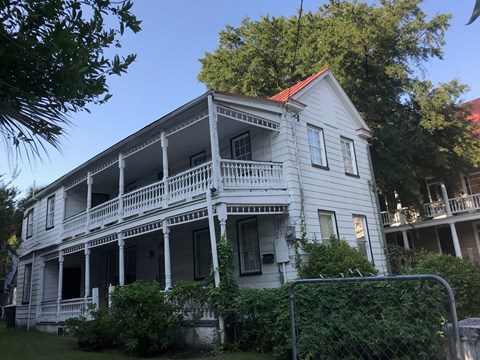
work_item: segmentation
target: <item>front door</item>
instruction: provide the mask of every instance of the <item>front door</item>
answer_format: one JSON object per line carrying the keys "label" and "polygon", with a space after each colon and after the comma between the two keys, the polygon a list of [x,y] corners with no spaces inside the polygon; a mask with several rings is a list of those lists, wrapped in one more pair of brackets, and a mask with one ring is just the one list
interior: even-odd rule
{"label": "front door", "polygon": [[81,297],[81,267],[70,267],[68,268],[64,268],[63,271],[62,295],[62,299],[72,299]]}

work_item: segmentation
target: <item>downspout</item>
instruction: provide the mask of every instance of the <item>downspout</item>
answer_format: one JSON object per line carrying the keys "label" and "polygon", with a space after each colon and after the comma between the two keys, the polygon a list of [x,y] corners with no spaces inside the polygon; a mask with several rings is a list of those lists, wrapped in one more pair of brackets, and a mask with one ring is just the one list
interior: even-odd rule
{"label": "downspout", "polygon": [[[387,245],[385,235],[382,218],[380,210],[380,203],[377,195],[376,197],[376,189],[377,189],[375,176],[373,167],[373,163],[371,155],[371,149],[372,143],[368,142],[366,147],[370,169],[372,186],[371,192],[374,199],[375,200],[371,202],[376,206],[376,211],[379,223],[379,229],[380,240],[384,253],[386,267],[387,273],[391,272],[390,266],[387,255],[388,253]],[[370,250],[372,258],[374,260],[372,247],[370,245]]]}

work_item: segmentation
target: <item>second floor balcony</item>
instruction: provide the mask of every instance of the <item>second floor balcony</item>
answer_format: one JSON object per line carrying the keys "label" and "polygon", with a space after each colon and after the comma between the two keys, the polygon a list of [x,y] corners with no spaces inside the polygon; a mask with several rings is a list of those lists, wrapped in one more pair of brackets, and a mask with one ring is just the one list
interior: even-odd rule
{"label": "second floor balcony", "polygon": [[[169,208],[183,202],[202,196],[214,186],[213,163],[210,161],[161,180],[126,193],[65,219],[63,223],[62,239],[64,239],[115,223],[121,220],[153,211]],[[285,183],[283,179],[283,164],[276,162],[221,159],[220,164],[220,172],[218,182],[221,191],[238,190],[276,190],[285,189]]]}
{"label": "second floor balcony", "polygon": [[480,217],[480,194],[464,195],[447,199],[447,201],[440,200],[423,204],[423,210],[422,212],[417,209],[404,207],[391,211],[384,211],[381,213],[382,217],[383,226],[397,226],[407,224],[416,223],[433,219],[445,218],[451,216],[456,216],[478,212]]}

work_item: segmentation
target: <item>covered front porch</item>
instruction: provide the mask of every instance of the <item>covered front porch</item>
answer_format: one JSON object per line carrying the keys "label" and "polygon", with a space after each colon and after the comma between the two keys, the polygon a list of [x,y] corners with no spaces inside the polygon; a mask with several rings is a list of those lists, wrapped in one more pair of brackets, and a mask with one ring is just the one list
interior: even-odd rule
{"label": "covered front porch", "polygon": [[[109,305],[109,293],[114,286],[120,286],[136,281],[157,282],[159,287],[168,291],[177,281],[205,281],[216,261],[216,241],[219,236],[226,236],[233,246],[235,261],[235,276],[240,285],[271,287],[280,285],[282,281],[282,264],[277,261],[276,244],[284,227],[287,205],[233,205],[219,204],[213,206],[210,218],[208,208],[202,208],[165,219],[126,229],[120,232],[98,237],[89,241],[69,246],[42,256],[43,267],[36,321],[40,323],[61,323],[68,318],[81,316],[89,303],[102,307]],[[198,309],[199,304],[191,304],[192,309],[185,309],[185,313],[203,311],[205,320],[213,320],[213,313],[207,308]]]}

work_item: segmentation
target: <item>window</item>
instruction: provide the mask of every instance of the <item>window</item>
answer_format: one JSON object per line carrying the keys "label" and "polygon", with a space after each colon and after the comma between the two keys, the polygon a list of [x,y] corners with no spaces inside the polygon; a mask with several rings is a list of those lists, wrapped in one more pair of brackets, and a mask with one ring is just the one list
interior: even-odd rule
{"label": "window", "polygon": [[197,154],[190,157],[190,167],[194,167],[201,164],[206,162],[206,152],[204,151],[202,152]]}
{"label": "window", "polygon": [[353,222],[356,241],[358,250],[368,258],[367,250],[369,241],[368,234],[368,230],[366,221],[366,217],[362,215],[353,215]]}
{"label": "window", "polygon": [[321,238],[323,243],[328,243],[332,236],[338,237],[336,226],[336,220],[334,212],[327,211],[323,211],[319,210],[318,213],[320,225]]}
{"label": "window", "polygon": [[32,278],[32,264],[31,263],[25,265],[24,272],[23,291],[22,298],[22,303],[29,303],[30,299],[31,282]]}
{"label": "window", "polygon": [[136,281],[137,256],[136,246],[131,246],[126,249],[125,274],[125,284],[134,283],[132,282]]}
{"label": "window", "polygon": [[237,222],[237,230],[239,251],[240,269],[240,275],[249,274],[256,274],[261,273],[261,265],[259,241],[258,235],[257,220],[256,218],[249,218],[251,219],[242,220]]}
{"label": "window", "polygon": [[33,218],[34,210],[32,209],[28,211],[26,218],[26,237],[28,238],[32,236],[33,234],[33,229],[34,225],[33,222]]}
{"label": "window", "polygon": [[308,125],[307,132],[308,130],[308,140],[312,165],[327,168],[327,161],[326,156],[324,139],[323,130],[319,128],[316,128],[312,126]]}
{"label": "window", "polygon": [[212,259],[210,241],[210,234],[208,229],[201,229],[203,230],[194,231],[193,234],[194,263],[194,280],[201,280],[205,279],[208,275],[212,264]]}
{"label": "window", "polygon": [[239,160],[250,160],[252,159],[250,139],[249,131],[243,134],[232,139],[231,142],[232,159]]}
{"label": "window", "polygon": [[46,224],[46,229],[50,229],[54,227],[54,223],[55,205],[55,194],[47,199],[47,205]]}
{"label": "window", "polygon": [[345,172],[345,174],[358,176],[358,170],[357,166],[353,140],[348,139],[341,137],[341,144],[343,160]]}

